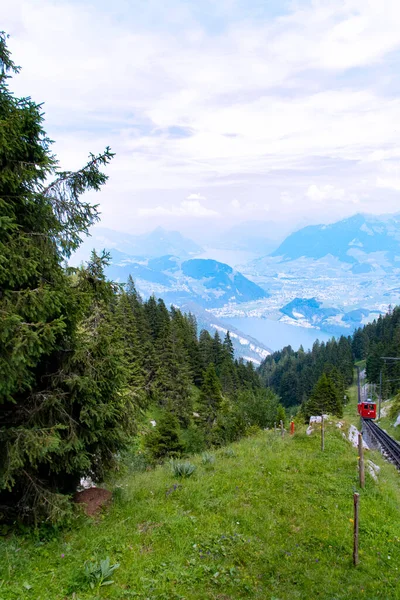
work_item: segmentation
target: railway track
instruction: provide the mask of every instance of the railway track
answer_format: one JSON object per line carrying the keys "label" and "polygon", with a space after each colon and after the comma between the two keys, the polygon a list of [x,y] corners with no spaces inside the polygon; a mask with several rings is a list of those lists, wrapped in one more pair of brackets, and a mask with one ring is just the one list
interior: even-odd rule
{"label": "railway track", "polygon": [[400,444],[379,427],[376,423],[368,419],[363,419],[363,425],[372,437],[374,437],[381,447],[383,452],[394,465],[400,470]]}

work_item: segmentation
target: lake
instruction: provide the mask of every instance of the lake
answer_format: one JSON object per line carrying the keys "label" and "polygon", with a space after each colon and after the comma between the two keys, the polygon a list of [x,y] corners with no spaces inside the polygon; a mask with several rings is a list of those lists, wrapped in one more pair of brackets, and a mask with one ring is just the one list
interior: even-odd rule
{"label": "lake", "polygon": [[279,350],[290,344],[296,351],[301,344],[305,350],[311,348],[315,340],[326,341],[332,338],[332,334],[329,334],[320,330],[294,326],[288,324],[257,317],[234,317],[230,318],[224,318],[220,320],[235,327],[244,333],[251,336],[273,350]]}

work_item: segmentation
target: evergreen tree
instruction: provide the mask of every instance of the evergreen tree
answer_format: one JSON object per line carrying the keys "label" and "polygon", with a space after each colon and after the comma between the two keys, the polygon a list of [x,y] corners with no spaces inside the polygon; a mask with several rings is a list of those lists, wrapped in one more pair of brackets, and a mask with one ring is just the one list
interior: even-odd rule
{"label": "evergreen tree", "polygon": [[230,334],[228,330],[227,332],[224,339],[223,346],[223,353],[224,359],[226,358],[231,361],[235,360],[234,359],[234,349]]}
{"label": "evergreen tree", "polygon": [[221,405],[222,399],[223,400],[220,382],[217,376],[214,365],[210,363],[203,375],[203,383],[201,389],[199,401],[199,410],[202,423],[206,429],[211,429]]}
{"label": "evergreen tree", "polygon": [[200,358],[203,370],[207,368],[210,363],[214,363],[213,339],[207,330],[203,329],[200,333],[199,340],[199,348]]}
{"label": "evergreen tree", "polygon": [[126,363],[128,378],[128,384],[135,398],[138,405],[142,408],[146,407],[148,398],[145,392],[145,375],[143,363],[143,347],[140,341],[135,315],[133,308],[127,293],[123,292],[118,296],[115,319],[117,328],[119,327],[120,336],[124,349],[124,359]]}
{"label": "evergreen tree", "polygon": [[337,390],[332,380],[324,373],[321,376],[314,387],[310,398],[305,406],[305,416],[307,420],[311,415],[332,414],[341,417],[343,413],[343,403]]}
{"label": "evergreen tree", "polygon": [[184,425],[188,424],[193,410],[190,386],[191,381],[188,358],[182,345],[175,327],[170,322],[160,333],[155,349],[157,357],[158,368],[156,374],[156,391],[159,402],[161,406],[169,406],[171,411],[176,415],[180,422]]}
{"label": "evergreen tree", "polygon": [[164,459],[167,457],[173,458],[181,455],[184,450],[184,446],[180,440],[179,435],[179,424],[175,415],[167,409],[162,414],[157,423],[155,428],[146,435],[145,442],[145,446],[154,460]]}
{"label": "evergreen tree", "polygon": [[61,493],[70,490],[79,476],[100,471],[99,464],[106,466],[124,439],[127,405],[124,395],[125,371],[120,359],[121,346],[113,337],[108,291],[113,291],[99,274],[99,259],[73,276],[67,276],[62,263],[79,245],[81,237],[98,218],[97,208],[81,201],[81,195],[88,190],[99,190],[108,178],[99,170],[113,157],[109,149],[99,156],[90,155],[88,164],[76,172],[60,171],[50,149],[51,144],[43,129],[41,107],[28,98],[16,99],[8,89],[8,78],[16,70],[7,51],[5,35],[0,34],[0,288],[0,501],[3,513],[22,514],[34,519],[42,517],[58,519],[66,505]]}

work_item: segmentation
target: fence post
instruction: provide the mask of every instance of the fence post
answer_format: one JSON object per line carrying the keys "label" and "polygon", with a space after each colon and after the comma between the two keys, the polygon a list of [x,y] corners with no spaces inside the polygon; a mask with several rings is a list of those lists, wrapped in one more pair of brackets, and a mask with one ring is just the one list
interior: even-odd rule
{"label": "fence post", "polygon": [[324,451],[324,417],[322,414],[321,419],[321,450]]}
{"label": "fence post", "polygon": [[359,547],[359,494],[354,492],[354,529],[353,552],[353,566],[357,566],[359,562],[358,545]]}
{"label": "fence post", "polygon": [[274,432],[276,436],[277,429],[276,426],[276,422],[274,422]]}
{"label": "fence post", "polygon": [[284,435],[284,431],[283,420],[280,420],[281,436],[283,439]]}
{"label": "fence post", "polygon": [[359,479],[360,487],[363,489],[365,486],[365,473],[364,454],[363,441],[362,434],[358,432],[358,444],[359,466]]}

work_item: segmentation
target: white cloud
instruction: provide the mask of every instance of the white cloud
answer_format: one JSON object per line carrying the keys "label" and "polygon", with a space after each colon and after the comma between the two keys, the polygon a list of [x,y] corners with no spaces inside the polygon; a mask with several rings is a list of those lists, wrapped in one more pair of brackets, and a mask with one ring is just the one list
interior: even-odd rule
{"label": "white cloud", "polygon": [[313,202],[318,203],[323,203],[327,201],[337,201],[339,202],[357,204],[359,201],[358,196],[353,193],[349,193],[344,190],[345,189],[337,188],[329,184],[318,186],[313,184],[308,187],[305,196]]}
{"label": "white cloud", "polygon": [[180,217],[218,217],[219,213],[202,205],[198,200],[186,200],[181,202],[179,206],[174,206],[166,207],[161,205],[151,208],[139,208],[138,213],[139,216],[169,216]]}
{"label": "white cloud", "polygon": [[[4,0],[2,7],[2,27],[11,32],[10,46],[16,62],[24,68],[11,84],[16,93],[30,95],[39,102],[45,99],[49,133],[57,142],[55,149],[67,169],[80,165],[90,151],[100,151],[108,143],[117,154],[109,170],[110,182],[99,197],[105,218],[122,219],[135,225],[138,217],[215,217],[224,205],[232,218],[241,219],[249,212],[270,210],[285,218],[293,213],[296,198],[303,199],[295,208],[307,214],[310,201],[315,210],[335,205],[344,213],[349,205],[364,201],[365,188],[378,195],[380,208],[393,206],[383,195],[399,188],[395,173],[385,171],[387,163],[398,157],[398,133],[392,123],[400,122],[400,100],[385,82],[394,80],[399,67],[395,52],[400,49],[400,3],[390,0],[298,0],[287,14],[272,17],[252,18],[250,12],[240,15],[236,0],[207,4],[211,20],[217,15],[220,28],[209,27],[205,18],[201,19],[198,2],[171,0],[166,7],[158,2],[100,2],[58,0]],[[156,205],[161,192],[186,198],[187,204]],[[231,202],[238,186],[252,198],[251,202]],[[315,163],[325,172],[329,185],[317,177]],[[203,204],[213,189],[212,209]],[[305,182],[314,181],[304,194]],[[189,192],[200,188],[206,195]]]}
{"label": "white cloud", "polygon": [[192,193],[187,196],[187,200],[206,200],[206,197],[202,195],[199,193]]}

